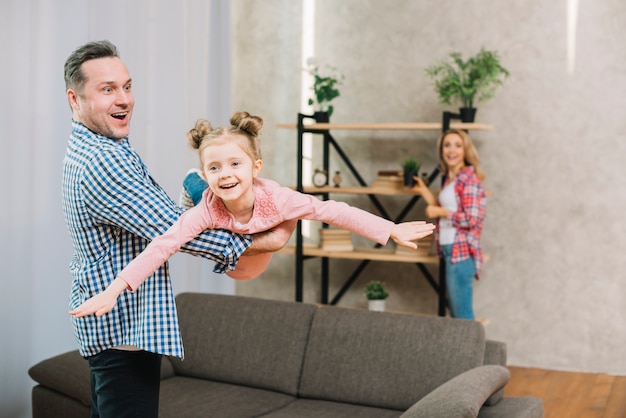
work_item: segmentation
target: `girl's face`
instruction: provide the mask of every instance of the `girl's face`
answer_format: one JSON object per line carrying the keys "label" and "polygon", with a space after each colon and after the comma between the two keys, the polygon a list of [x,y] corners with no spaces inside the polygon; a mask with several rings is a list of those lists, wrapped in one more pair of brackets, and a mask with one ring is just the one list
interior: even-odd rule
{"label": "girl's face", "polygon": [[464,166],[465,156],[464,146],[462,138],[457,133],[450,133],[443,138],[442,151],[442,157],[449,171],[455,172]]}
{"label": "girl's face", "polygon": [[211,190],[226,203],[238,203],[253,204],[254,194],[252,187],[253,180],[258,174],[262,165],[262,160],[253,161],[249,155],[240,147],[236,141],[227,141],[227,142],[209,145],[202,151],[202,159],[203,165],[202,169],[203,175]]}

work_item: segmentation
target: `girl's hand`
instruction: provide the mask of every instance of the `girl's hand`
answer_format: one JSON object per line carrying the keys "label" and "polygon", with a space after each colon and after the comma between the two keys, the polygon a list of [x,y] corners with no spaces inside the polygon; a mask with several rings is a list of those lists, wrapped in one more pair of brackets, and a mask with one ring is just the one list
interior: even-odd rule
{"label": "girl's hand", "polygon": [[68,313],[76,318],[78,318],[96,313],[97,318],[111,311],[117,302],[117,298],[122,291],[126,290],[128,287],[127,283],[118,276],[104,291],[88,299],[75,309]]}
{"label": "girl's hand", "polygon": [[394,225],[391,233],[391,237],[396,244],[413,249],[417,249],[417,245],[414,241],[421,239],[433,233],[435,226],[434,224],[423,221],[413,221],[411,222],[406,222]]}

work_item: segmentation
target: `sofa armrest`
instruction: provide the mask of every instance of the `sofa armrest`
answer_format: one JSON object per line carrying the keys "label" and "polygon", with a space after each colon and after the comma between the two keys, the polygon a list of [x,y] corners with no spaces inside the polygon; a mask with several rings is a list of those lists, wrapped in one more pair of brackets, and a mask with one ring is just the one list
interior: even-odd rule
{"label": "sofa armrest", "polygon": [[507,353],[506,344],[502,342],[491,340],[486,340],[485,344],[484,365],[498,365],[507,366]]}
{"label": "sofa armrest", "polygon": [[[507,355],[506,344],[502,342],[491,340],[487,340],[485,346],[484,365],[496,365],[507,366]],[[496,404],[503,398],[504,392],[504,387],[489,397],[485,404],[491,406]]]}
{"label": "sofa armrest", "polygon": [[74,350],[42,361],[31,367],[28,371],[29,376],[38,383],[43,386],[56,391],[77,400],[85,406],[90,408],[91,402],[90,375],[88,362],[79,354],[78,350]]}
{"label": "sofa armrest", "polygon": [[439,418],[460,417],[474,418],[478,415],[480,408],[491,395],[505,386],[509,380],[511,374],[507,368],[499,365],[484,365],[467,371],[457,376],[435,389],[412,406],[403,414],[400,418]]}

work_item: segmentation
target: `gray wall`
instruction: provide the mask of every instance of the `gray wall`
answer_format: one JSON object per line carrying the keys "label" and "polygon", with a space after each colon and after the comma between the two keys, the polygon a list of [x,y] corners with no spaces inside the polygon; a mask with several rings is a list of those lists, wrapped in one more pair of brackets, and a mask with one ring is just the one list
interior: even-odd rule
{"label": "gray wall", "polygon": [[[452,51],[475,53],[483,46],[499,51],[504,65],[512,74],[493,100],[480,104],[476,122],[493,124],[494,132],[472,132],[488,177],[485,185],[490,192],[483,244],[490,259],[475,287],[476,316],[488,318],[487,336],[508,343],[510,363],[516,365],[625,374],[626,312],[623,302],[626,291],[624,252],[626,248],[626,226],[622,212],[626,202],[623,161],[626,154],[624,109],[626,80],[626,5],[622,0],[580,1],[577,24],[575,72],[567,71],[567,1],[520,0],[503,2],[495,0],[435,1],[316,0],[316,59],[337,66],[346,77],[332,120],[336,122],[389,122],[440,121],[442,109],[423,69]],[[290,0],[232,1],[233,106],[264,116],[264,175],[292,185],[295,181],[295,131],[275,129],[276,123],[295,122],[300,103],[302,3]],[[373,180],[378,169],[395,169],[407,153],[419,156],[427,168],[433,168],[435,132],[335,132],[367,180]],[[363,285],[372,278],[385,280],[390,288],[389,309],[434,314],[436,310],[436,296],[412,264],[372,263],[340,304],[364,307]],[[237,293],[290,300],[294,294],[292,256],[277,253],[266,275],[254,281],[237,284]],[[305,300],[317,301],[319,297],[318,263],[308,261]],[[333,260],[332,271],[348,274],[355,263]],[[405,201],[401,198],[382,199],[396,214]],[[346,197],[349,202],[373,210],[362,198]],[[332,285],[335,292],[343,281],[341,274],[333,274]],[[423,219],[423,207],[417,206],[409,217]],[[334,163],[333,169],[346,170],[341,164]],[[346,185],[354,181],[344,174]]]}

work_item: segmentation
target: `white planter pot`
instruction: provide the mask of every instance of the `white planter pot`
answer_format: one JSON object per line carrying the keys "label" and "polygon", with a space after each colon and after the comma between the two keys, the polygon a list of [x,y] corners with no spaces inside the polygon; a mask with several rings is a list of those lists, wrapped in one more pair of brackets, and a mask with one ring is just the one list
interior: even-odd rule
{"label": "white planter pot", "polygon": [[385,311],[385,300],[369,300],[368,302],[368,306],[369,310],[373,311],[377,311],[381,312]]}

